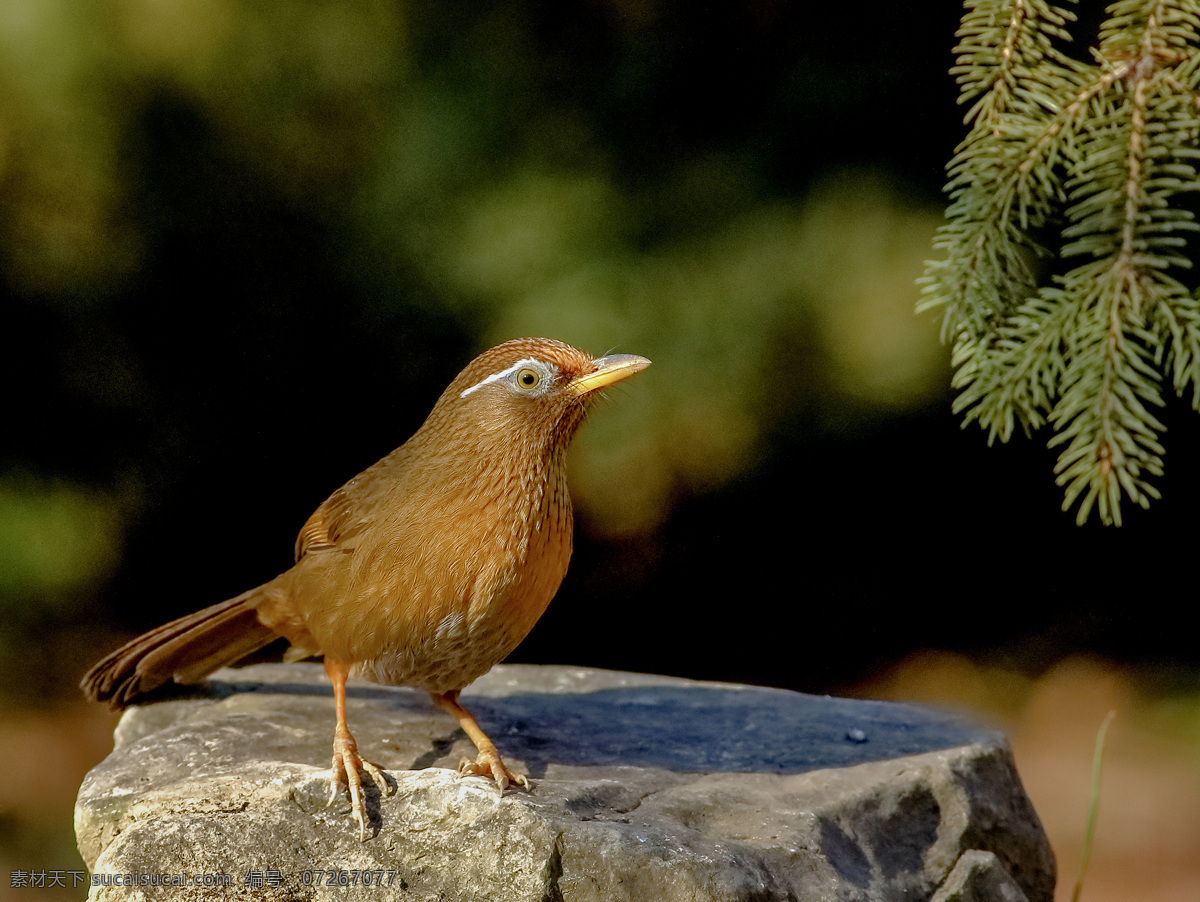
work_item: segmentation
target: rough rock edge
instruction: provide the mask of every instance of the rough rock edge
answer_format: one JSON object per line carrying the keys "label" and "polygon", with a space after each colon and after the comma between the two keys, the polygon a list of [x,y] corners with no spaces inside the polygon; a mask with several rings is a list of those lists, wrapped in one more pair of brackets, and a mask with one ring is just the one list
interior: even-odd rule
{"label": "rough rock edge", "polygon": [[[84,804],[84,792],[77,813],[81,849],[98,872],[117,865],[112,856],[119,856],[118,847],[128,847],[131,835],[114,842],[121,835],[186,829],[199,838],[215,822],[230,819],[265,802],[268,809],[286,797],[288,809],[306,812],[306,828],[314,822],[335,831],[345,830],[345,811],[317,809],[324,803],[326,771],[285,762],[259,762],[255,767],[241,761],[231,773],[212,772],[199,787],[182,780],[182,797],[157,790],[138,792],[117,786],[107,795],[93,796]],[[820,772],[821,796],[830,796],[828,811],[813,805],[813,815],[837,824],[840,787],[857,771],[859,776],[898,768],[935,771],[948,766],[969,807],[960,849],[941,848],[934,883],[908,887],[924,898],[935,889],[944,895],[953,891],[955,878],[964,888],[945,900],[1008,900],[1010,895],[978,895],[985,890],[1003,892],[1004,882],[991,875],[1002,874],[1010,888],[1020,888],[994,853],[982,850],[977,854],[986,856],[982,863],[971,855],[971,846],[981,845],[999,850],[1011,865],[1018,864],[1029,849],[1005,849],[1013,841],[1011,818],[1023,818],[1028,804],[1018,783],[1005,742],[998,734],[976,728],[970,744],[944,751]],[[435,770],[394,774],[405,785],[400,795],[410,802],[423,793],[471,800],[489,810],[485,819],[503,826],[512,820],[524,822],[541,840],[529,849],[534,859],[527,862],[525,887],[531,899],[580,898],[580,875],[586,876],[588,855],[599,854],[595,848],[581,848],[580,822],[562,821],[567,809],[554,810],[545,792],[542,799],[508,796],[498,805],[493,791],[481,780],[462,780],[450,772]],[[644,821],[644,827],[654,823],[652,819],[682,805],[685,811],[697,795],[707,798],[727,781],[771,782],[775,786],[811,783],[813,769],[795,774],[796,780],[777,781],[778,774],[680,773],[669,771],[652,773],[661,781],[647,789],[629,792],[624,780],[613,781],[610,766],[599,779],[582,779],[598,769],[580,765],[573,771],[568,767],[546,786],[559,782],[559,790],[572,783],[583,795],[558,798],[572,803],[571,811],[606,831],[591,831],[592,842],[615,841]],[[235,683],[212,683],[197,698],[135,709],[126,715],[117,731],[119,749],[155,735],[170,735],[186,740],[188,722],[203,724],[227,708],[252,707],[275,684],[295,679],[295,671],[254,669],[254,673],[231,674]],[[535,670],[541,679],[536,691],[546,697],[651,686],[675,689],[684,683],[675,679],[564,668],[499,668],[495,679],[482,681],[476,698],[507,698],[511,707],[514,693],[529,693],[528,677]],[[734,898],[788,898],[791,891],[772,874],[772,855],[759,850],[728,847],[719,831],[701,842],[720,848],[735,868],[730,873],[737,886],[725,886]],[[757,698],[791,698],[827,704],[868,706],[879,703],[848,703],[844,700],[817,700],[782,691],[720,685],[721,692],[735,691],[748,707]],[[1044,861],[1033,861],[1033,870],[1043,873],[1027,873],[1022,881],[1041,890],[1035,898],[1048,898],[1053,886],[1051,861],[1048,888]],[[407,899],[440,898],[446,889],[430,884],[403,896]],[[392,699],[397,690],[372,688],[364,694],[367,706],[379,699]],[[981,811],[970,793],[982,787],[992,787]],[[389,800],[384,807],[384,817],[398,824],[405,819],[396,819],[395,802]],[[953,811],[958,802],[949,797],[933,803],[939,810]],[[847,824],[852,852],[858,849],[852,834],[856,827],[852,818]],[[223,802],[218,800],[222,784],[232,790]],[[306,698],[301,700],[305,711],[318,706]],[[872,857],[876,852],[869,842],[859,841]],[[699,691],[714,684],[685,684]],[[704,886],[693,886],[697,894],[705,892]],[[904,706],[889,706],[888,711],[902,710]],[[247,683],[250,674],[261,679]],[[1031,807],[1027,814],[1036,823]],[[368,850],[349,847],[349,852]],[[878,862],[867,862],[878,870]]]}

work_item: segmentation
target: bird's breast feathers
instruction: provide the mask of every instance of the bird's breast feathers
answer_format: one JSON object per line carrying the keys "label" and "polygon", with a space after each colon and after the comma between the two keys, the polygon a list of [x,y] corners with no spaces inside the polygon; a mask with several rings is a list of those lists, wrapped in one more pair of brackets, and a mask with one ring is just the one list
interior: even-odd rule
{"label": "bird's breast feathers", "polygon": [[[448,667],[458,676],[464,669],[484,671],[514,648],[543,613],[565,575],[572,544],[571,508],[562,473],[542,473],[538,486],[478,483],[472,492],[444,493],[438,504],[407,504],[398,498],[367,515],[359,510],[351,542],[315,543],[293,570],[292,595],[304,611],[308,629],[326,654],[349,661],[375,660],[377,664],[359,670],[382,681],[420,685],[439,684]],[[472,663],[461,659],[465,642],[479,651]],[[370,631],[347,626],[353,622],[373,624]]]}

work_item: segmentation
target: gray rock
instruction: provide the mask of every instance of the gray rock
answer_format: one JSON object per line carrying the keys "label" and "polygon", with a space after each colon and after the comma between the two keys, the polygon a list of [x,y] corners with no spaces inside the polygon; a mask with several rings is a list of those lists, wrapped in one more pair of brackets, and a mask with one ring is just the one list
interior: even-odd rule
{"label": "gray rock", "polygon": [[1027,897],[999,860],[993,853],[980,850],[969,850],[962,855],[946,880],[934,895],[931,902],[1027,902]]}
{"label": "gray rock", "polygon": [[[348,690],[348,719],[363,755],[388,769],[396,791],[377,802],[376,835],[362,844],[343,796],[326,809],[333,724],[332,696],[319,665],[269,665],[222,671],[195,695],[129,709],[117,726],[115,751],[86,777],[75,808],[79,850],[94,873],[91,900],[236,898],[574,902],[578,900],[930,900],[1010,900],[1001,877],[1031,902],[1051,902],[1054,883],[1054,858],[1001,735],[943,712],[909,705],[817,697],[779,690],[564,667],[500,666],[471,687],[463,699],[513,768],[530,774],[534,791],[500,793],[487,779],[459,777],[457,762],[475,753],[466,737],[419,692],[364,684]],[[227,875],[228,887],[159,886],[162,874]],[[102,885],[129,874],[140,887]]]}

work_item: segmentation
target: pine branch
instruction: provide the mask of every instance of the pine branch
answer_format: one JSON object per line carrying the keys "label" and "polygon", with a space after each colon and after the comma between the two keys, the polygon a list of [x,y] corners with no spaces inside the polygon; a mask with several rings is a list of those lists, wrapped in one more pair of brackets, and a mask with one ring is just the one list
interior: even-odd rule
{"label": "pine branch", "polygon": [[989,445],[997,439],[1007,443],[1019,421],[1027,435],[1044,425],[1057,394],[1066,364],[1063,351],[1074,324],[1075,309],[1062,301],[1060,289],[1046,289],[1025,302],[1002,324],[992,345],[981,352],[964,339],[956,349],[959,355],[951,359],[956,371],[952,386],[960,391],[953,408],[955,412],[964,414],[964,424],[976,421],[987,431]]}
{"label": "pine branch", "polygon": [[1193,409],[1200,410],[1200,294],[1191,298],[1191,303],[1183,302],[1173,294],[1161,302],[1152,313],[1151,324],[1158,337],[1157,346],[1161,349],[1159,358],[1155,362],[1169,371],[1173,388],[1178,395],[1185,396],[1191,390],[1191,404]]}
{"label": "pine branch", "polygon": [[960,104],[978,97],[964,119],[974,125],[949,166],[947,190],[952,200],[945,223],[935,240],[935,247],[945,253],[945,259],[928,264],[920,310],[943,308],[943,338],[985,334],[1009,306],[1011,298],[1025,296],[1035,284],[1031,260],[1045,253],[1027,231],[1042,225],[1059,189],[1028,162],[1032,147],[1039,147],[1039,109],[1055,105],[1054,96],[1074,73],[1074,65],[1055,49],[1052,41],[1068,39],[1062,26],[1074,17],[1064,9],[1038,0],[968,0],[953,72],[960,83]]}
{"label": "pine branch", "polygon": [[[1055,432],[1050,445],[1062,448],[1055,473],[1065,492],[1064,510],[1076,504],[1081,524],[1095,511],[1103,522],[1120,524],[1122,497],[1144,506],[1159,495],[1149,479],[1162,474],[1161,423],[1153,411],[1161,405],[1164,378],[1200,410],[1200,297],[1189,292],[1180,275],[1190,268],[1188,235],[1197,229],[1191,210],[1178,206],[1178,197],[1200,190],[1195,165],[1200,127],[1200,65],[1197,61],[1198,0],[1120,0],[1109,8],[1092,65],[1069,59],[1058,50],[1072,16],[1060,8],[1031,0],[968,0],[955,69],[972,128],[948,167],[950,207],[934,244],[944,255],[927,266],[920,309],[941,309],[944,339],[954,341],[956,411],[987,430],[989,442],[1008,440],[1019,422],[1027,433],[1048,424]],[[1072,266],[1064,275],[1042,276],[1033,265],[1038,252]],[[1042,248],[1035,237],[1064,220],[1059,245]]]}
{"label": "pine branch", "polygon": [[1055,471],[1065,490],[1064,510],[1079,500],[1077,520],[1084,523],[1094,506],[1102,521],[1120,524],[1120,495],[1144,507],[1159,494],[1146,477],[1162,475],[1161,423],[1150,409],[1162,406],[1160,375],[1154,364],[1156,337],[1144,327],[1144,312],[1178,295],[1183,286],[1163,272],[1190,264],[1178,251],[1187,243],[1181,233],[1196,229],[1190,211],[1170,208],[1171,195],[1200,188],[1188,163],[1189,149],[1180,145],[1172,94],[1163,91],[1162,61],[1171,57],[1180,31],[1171,28],[1167,2],[1158,0],[1146,14],[1145,3],[1114,3],[1101,32],[1100,58],[1117,61],[1107,71],[1121,74],[1122,91],[1101,103],[1085,141],[1070,187],[1072,201],[1062,257],[1092,257],[1064,279],[1066,297],[1080,309],[1080,327],[1062,383],[1061,397],[1050,418],[1057,432],[1050,445],[1065,446]]}

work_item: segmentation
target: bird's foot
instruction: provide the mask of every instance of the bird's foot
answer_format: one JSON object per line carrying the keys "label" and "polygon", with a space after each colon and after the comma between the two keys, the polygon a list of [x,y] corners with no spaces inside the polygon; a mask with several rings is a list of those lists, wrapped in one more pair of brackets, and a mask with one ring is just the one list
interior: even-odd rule
{"label": "bird's foot", "polygon": [[362,774],[368,775],[378,790],[381,798],[389,793],[389,783],[382,770],[359,756],[355,740],[348,730],[340,727],[335,734],[332,763],[331,792],[326,808],[332,806],[341,791],[347,791],[350,797],[352,809],[359,826],[360,841],[366,841],[368,816],[366,809],[366,799]]}
{"label": "bird's foot", "polygon": [[527,776],[523,774],[512,774],[496,751],[484,749],[480,751],[475,761],[465,757],[461,762],[459,770],[461,775],[468,776],[491,776],[499,788],[502,794],[511,785],[519,786],[527,791],[531,790],[530,782]]}

